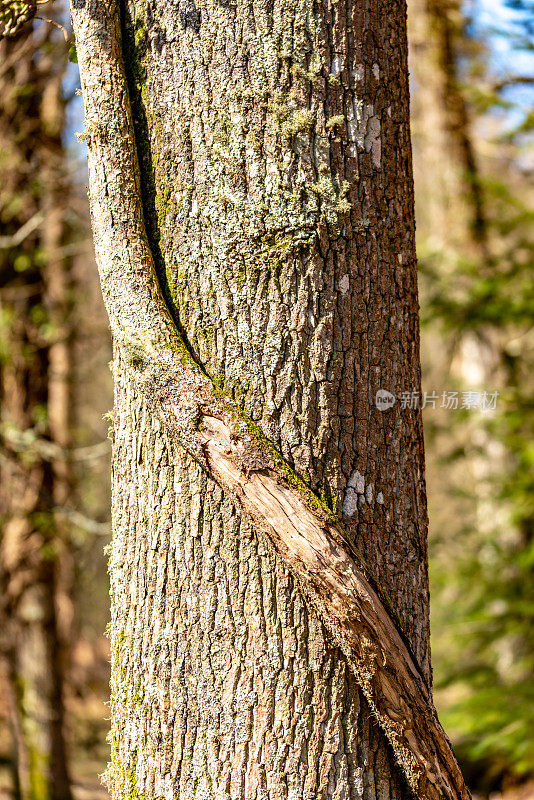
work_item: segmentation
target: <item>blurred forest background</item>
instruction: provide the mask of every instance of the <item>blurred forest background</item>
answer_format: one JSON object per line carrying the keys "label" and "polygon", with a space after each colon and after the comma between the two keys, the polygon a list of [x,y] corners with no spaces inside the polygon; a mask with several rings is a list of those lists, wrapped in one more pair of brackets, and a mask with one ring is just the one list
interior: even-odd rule
{"label": "blurred forest background", "polygon": [[[530,0],[409,0],[413,139],[420,273],[424,388],[429,400],[424,411],[428,474],[433,658],[437,707],[474,793],[523,800],[534,797],[534,292],[533,197],[534,3]],[[50,22],[36,20],[0,47],[0,799],[48,800],[51,782],[81,800],[106,797],[97,777],[106,767],[108,645],[105,632],[108,616],[106,549],[109,538],[109,446],[106,415],[112,405],[109,331],[99,292],[90,239],[83,144],[74,135],[83,125],[76,64],[69,61],[63,33]],[[477,407],[482,392],[499,393],[494,411]],[[69,27],[58,0],[45,15]],[[442,396],[456,391],[461,402],[443,408]],[[471,392],[472,408],[461,408],[465,392]],[[42,753],[54,753],[53,768]]]}

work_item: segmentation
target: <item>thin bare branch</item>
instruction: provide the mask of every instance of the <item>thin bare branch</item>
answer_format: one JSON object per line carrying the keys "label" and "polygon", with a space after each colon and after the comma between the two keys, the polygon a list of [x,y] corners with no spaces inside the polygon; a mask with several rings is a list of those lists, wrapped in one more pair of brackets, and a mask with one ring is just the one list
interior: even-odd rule
{"label": "thin bare branch", "polygon": [[44,215],[40,211],[35,214],[14,234],[10,236],[4,236],[0,237],[0,249],[4,250],[17,247],[32,233],[37,229],[38,229],[44,220]]}

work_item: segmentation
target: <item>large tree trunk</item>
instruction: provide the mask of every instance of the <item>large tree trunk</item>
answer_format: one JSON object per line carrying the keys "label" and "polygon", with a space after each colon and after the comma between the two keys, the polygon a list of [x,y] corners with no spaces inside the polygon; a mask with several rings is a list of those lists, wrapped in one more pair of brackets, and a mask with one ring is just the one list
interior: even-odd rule
{"label": "large tree trunk", "polygon": [[[71,598],[62,590],[61,565],[66,563],[66,532],[55,509],[67,499],[69,484],[63,450],[68,444],[68,347],[66,329],[68,265],[59,253],[65,234],[63,218],[66,203],[62,152],[63,106],[60,98],[63,69],[46,30],[39,36],[30,29],[15,40],[0,42],[1,83],[0,144],[2,150],[0,206],[3,228],[0,256],[0,309],[2,316],[2,357],[0,366],[1,452],[0,516],[2,531],[0,552],[2,656],[6,663],[12,698],[12,726],[16,744],[17,780],[22,800],[69,800],[70,792],[63,732],[63,708],[61,620],[67,628]],[[44,45],[37,59],[33,50]]]}
{"label": "large tree trunk", "polygon": [[[420,381],[404,4],[310,4],[304,0],[171,6],[161,0],[122,4],[122,45],[116,11],[89,0],[72,2],[86,107],[93,223],[103,289],[116,342],[113,480],[112,623],[112,758],[107,778],[114,797],[166,798],[407,798],[409,785],[421,797],[468,797],[431,707],[423,447],[419,411],[376,408],[376,391],[418,391]],[[375,591],[379,586],[398,614],[399,633]],[[174,321],[165,313],[152,273],[153,259]],[[124,53],[133,113],[131,118],[121,62]],[[375,578],[368,581],[353,544],[361,551]],[[130,145],[135,134],[140,170]]]}

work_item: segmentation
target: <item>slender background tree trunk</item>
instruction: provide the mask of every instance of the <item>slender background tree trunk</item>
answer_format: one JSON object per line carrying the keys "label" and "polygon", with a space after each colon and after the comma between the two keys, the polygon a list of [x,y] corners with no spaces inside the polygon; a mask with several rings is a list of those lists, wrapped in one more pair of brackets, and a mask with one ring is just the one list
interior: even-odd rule
{"label": "slender background tree trunk", "polygon": [[[466,24],[459,4],[438,0],[410,0],[410,40],[414,51],[412,74],[415,84],[412,118],[419,156],[415,165],[416,183],[420,200],[417,209],[422,247],[434,246],[437,250],[437,273],[443,278],[462,269],[461,264],[471,262],[475,275],[492,277],[495,271],[482,176],[477,160],[472,120],[459,75],[460,35]],[[466,427],[469,455],[464,464],[467,474],[465,479],[473,488],[474,524],[479,534],[492,532],[497,520],[505,538],[510,533],[509,510],[495,496],[495,477],[506,472],[506,450],[487,429],[486,420],[476,416]],[[502,335],[487,325],[474,330],[464,328],[451,348],[450,376],[468,390],[492,392],[503,385]],[[429,338],[430,347],[434,350],[435,342]]]}
{"label": "slender background tree trunk", "polygon": [[458,45],[460,33],[465,24],[459,4],[448,0],[409,0],[409,37],[413,55],[411,59],[411,73],[414,84],[412,107],[412,128],[418,156],[415,164],[416,184],[418,188],[417,218],[425,235],[438,247],[448,253],[450,258],[453,253],[484,260],[488,257],[488,235],[485,202],[481,176],[476,156],[469,110],[458,72]]}
{"label": "slender background tree trunk", "polygon": [[[496,145],[497,137],[486,138],[476,124],[488,124],[492,112],[482,113],[469,103],[469,74],[465,75],[465,63],[477,45],[468,33],[461,3],[444,0],[409,0],[409,33],[412,55],[413,102],[412,115],[415,149],[416,211],[420,251],[428,261],[430,275],[424,283],[435,328],[426,334],[426,381],[439,385],[448,372],[452,385],[473,392],[500,392],[497,411],[480,414],[475,411],[451,425],[450,411],[444,412],[429,462],[429,483],[434,503],[431,517],[434,521],[434,563],[436,567],[436,630],[446,622],[448,632],[436,641],[435,658],[443,688],[443,708],[453,707],[458,686],[463,682],[466,714],[455,735],[463,756],[464,769],[473,773],[480,786],[482,773],[499,774],[492,761],[495,751],[480,742],[492,739],[491,730],[508,729],[502,716],[494,723],[474,710],[478,690],[471,676],[484,669],[488,686],[503,687],[504,709],[523,706],[523,700],[512,701],[515,685],[529,685],[530,661],[522,674],[518,667],[529,648],[520,623],[511,635],[503,634],[507,624],[485,615],[492,606],[486,586],[493,584],[493,569],[484,564],[484,549],[495,548],[500,573],[504,575],[509,551],[518,564],[529,539],[518,524],[516,487],[523,485],[515,443],[529,439],[524,435],[506,439],[507,420],[529,419],[520,395],[526,383],[515,371],[525,353],[510,346],[511,341],[520,341],[521,311],[508,312],[508,299],[497,313],[504,285],[508,297],[529,293],[512,288],[515,270],[521,275],[513,236],[520,236],[521,223],[505,221],[507,212],[497,202],[493,184],[503,181],[499,191],[516,191],[514,170],[507,161],[488,156],[488,144]],[[462,619],[451,623],[448,604],[461,597]],[[521,586],[529,586],[529,581],[515,565],[510,572]],[[498,597],[519,596],[508,586]],[[478,608],[468,596],[472,592],[480,596]],[[475,81],[484,87],[484,74],[481,69]],[[460,639],[462,652],[459,659],[454,647]],[[504,752],[502,736],[495,747]],[[499,706],[497,687],[492,706]],[[480,721],[471,728],[471,715]],[[444,457],[450,465],[444,476]],[[517,742],[529,738],[517,733]],[[511,679],[510,663],[516,671]],[[491,62],[485,66],[491,76]]]}
{"label": "slender background tree trunk", "polygon": [[[0,566],[2,582],[2,655],[6,662],[12,698],[12,727],[15,735],[18,787],[23,800],[69,800],[70,794],[63,730],[63,678],[61,621],[68,627],[70,599],[63,576],[68,557],[67,533],[56,512],[56,506],[65,502],[69,491],[66,463],[60,451],[68,445],[68,347],[66,331],[68,264],[58,253],[65,237],[62,143],[63,111],[60,95],[63,70],[46,30],[37,35],[30,29],[11,41],[0,41],[1,98],[0,119],[0,142],[2,149],[0,208],[4,233],[0,255],[0,285],[2,356],[0,376],[1,436],[2,440],[0,508],[2,531]],[[37,59],[35,48],[43,47]]]}

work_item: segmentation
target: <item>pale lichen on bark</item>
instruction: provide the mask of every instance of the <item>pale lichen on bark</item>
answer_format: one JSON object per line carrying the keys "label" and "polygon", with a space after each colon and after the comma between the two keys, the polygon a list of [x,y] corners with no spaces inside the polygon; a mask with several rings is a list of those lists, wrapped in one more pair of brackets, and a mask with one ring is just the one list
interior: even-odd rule
{"label": "pale lichen on bark", "polygon": [[[390,232],[377,221],[376,208],[411,209],[394,180],[410,178],[398,163],[375,179],[371,170],[383,170],[382,140],[387,119],[376,125],[379,92],[371,105],[349,94],[346,149],[358,157],[344,165],[334,98],[343,96],[344,60],[332,61],[324,78],[324,21],[306,2],[255,8],[264,36],[247,28],[255,16],[243,9],[243,31],[227,38],[224,3],[167,14],[158,4],[128,3],[124,29],[132,47],[128,90],[123,64],[119,17],[114,5],[75,0],[73,10],[87,119],[93,228],[103,291],[118,352],[114,519],[116,532],[111,568],[114,615],[112,634],[115,650],[113,713],[117,749],[110,768],[110,787],[121,798],[134,772],[136,791],[163,798],[179,790],[188,798],[346,796],[375,798],[403,796],[382,746],[373,744],[373,758],[384,761],[372,768],[365,753],[375,735],[366,727],[354,677],[389,743],[412,791],[421,798],[464,798],[468,796],[450,746],[438,722],[427,683],[428,665],[425,546],[419,421],[395,417],[389,445],[401,459],[372,463],[383,421],[350,386],[346,360],[361,358],[372,391],[374,359],[391,364],[410,380],[418,380],[413,271],[399,271],[397,260],[382,252],[391,245],[413,253],[413,225]],[[378,579],[391,590],[416,656],[390,616],[350,538],[371,552]],[[319,741],[321,725],[314,716],[328,694],[325,724],[358,719],[355,743],[345,752],[349,731],[335,734],[331,745]],[[359,497],[346,532],[307,484],[340,507],[345,488]],[[192,345],[186,344],[161,296],[152,253],[167,272],[169,298]],[[404,464],[413,475],[399,498],[374,470],[383,465],[400,481]],[[338,50],[355,48],[351,25],[332,27]],[[283,561],[252,535],[238,509],[268,538]],[[362,457],[367,465],[365,493],[351,484]],[[349,334],[340,328],[344,301],[356,308]],[[363,431],[346,436],[335,427],[355,416]],[[414,566],[403,580],[398,561],[402,545]],[[359,303],[370,303],[370,282],[382,314],[371,308],[358,316]],[[146,124],[148,140],[142,140],[140,176],[134,140]],[[141,689],[133,691],[130,677],[144,658]],[[246,80],[232,86],[229,75],[239,75],[244,61],[252,64]],[[306,712],[291,712],[284,702],[285,690]],[[269,738],[274,721],[295,731]],[[332,412],[336,385],[347,408]],[[389,550],[386,541],[400,529],[405,537]],[[339,673],[333,684],[318,672],[327,667]],[[244,412],[217,384],[243,399]],[[177,167],[174,185],[164,167],[168,161]],[[329,651],[323,625],[341,651]],[[363,796],[357,765],[367,765]],[[380,256],[394,293],[374,262]],[[152,164],[159,164],[152,189],[147,186]],[[366,504],[375,510],[368,537]],[[330,779],[314,778],[327,762]],[[357,83],[363,76],[357,63],[350,76]],[[323,701],[310,699],[310,685],[323,695]],[[133,92],[136,118],[132,120],[128,91]],[[227,654],[217,649],[217,634],[226,642]],[[205,478],[187,457],[191,455],[208,474]],[[139,63],[152,75],[149,83],[139,73]],[[302,406],[293,394],[301,388],[306,396]],[[298,612],[305,628],[287,620]],[[296,734],[307,713],[309,730]],[[278,641],[284,656],[269,654]],[[179,704],[171,721],[170,697]],[[379,79],[374,65],[365,81]],[[298,582],[281,572],[284,562]],[[201,336],[203,321],[213,340]],[[410,333],[401,335],[402,314]],[[145,64],[138,49],[151,53]],[[320,430],[313,435],[314,413]]]}

